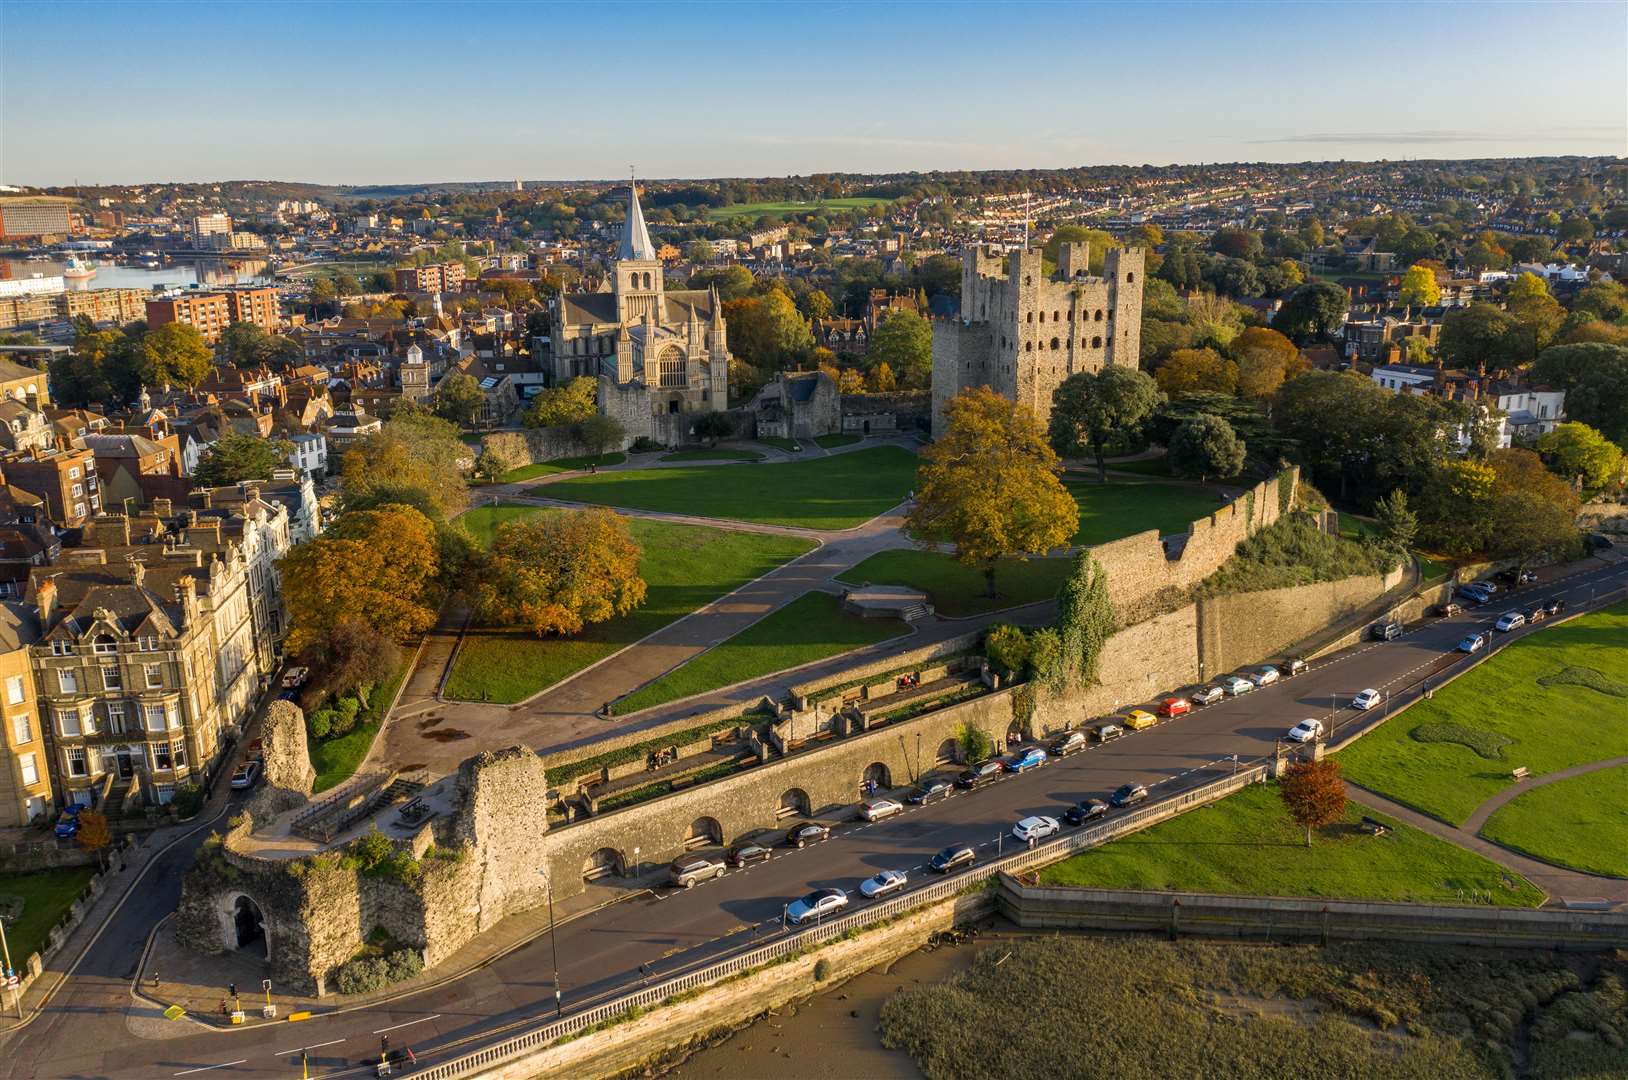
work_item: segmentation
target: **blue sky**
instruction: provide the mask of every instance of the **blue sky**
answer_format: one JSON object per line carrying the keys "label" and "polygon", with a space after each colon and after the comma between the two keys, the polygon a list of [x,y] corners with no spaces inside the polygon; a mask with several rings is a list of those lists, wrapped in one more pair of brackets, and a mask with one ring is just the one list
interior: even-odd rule
{"label": "blue sky", "polygon": [[263,178],[349,183],[616,177],[634,163],[646,177],[773,176],[825,171],[876,171],[1191,162],[1628,153],[1628,3],[1012,3],[777,4],[453,3],[0,3],[0,182],[44,184]]}

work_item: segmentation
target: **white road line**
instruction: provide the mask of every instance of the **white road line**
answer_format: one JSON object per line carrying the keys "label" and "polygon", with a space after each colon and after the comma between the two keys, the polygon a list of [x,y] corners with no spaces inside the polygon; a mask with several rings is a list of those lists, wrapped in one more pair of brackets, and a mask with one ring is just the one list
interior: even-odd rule
{"label": "white road line", "polygon": [[223,1068],[245,1063],[248,1059],[240,1059],[236,1061],[201,1067],[185,1070],[171,1074],[174,1076],[181,1076]]}
{"label": "white road line", "polygon": [[274,1054],[279,1057],[341,1043],[346,1039],[337,1039],[332,1041],[304,1046],[282,1051],[278,1051]]}
{"label": "white road line", "polygon": [[431,1014],[431,1015],[373,1031],[372,1034],[380,1034],[415,1024],[439,1018],[443,1014]]}

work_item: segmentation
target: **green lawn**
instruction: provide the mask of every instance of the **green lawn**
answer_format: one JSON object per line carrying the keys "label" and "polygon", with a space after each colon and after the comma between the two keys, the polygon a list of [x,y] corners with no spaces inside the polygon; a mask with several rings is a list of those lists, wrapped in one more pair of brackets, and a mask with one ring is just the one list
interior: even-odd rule
{"label": "green lawn", "polygon": [[1317,831],[1310,849],[1305,846],[1303,829],[1289,817],[1273,784],[1260,784],[1132,835],[1069,858],[1041,871],[1041,883],[1088,887],[1430,902],[1457,902],[1463,893],[1490,894],[1496,905],[1530,907],[1542,904],[1543,894],[1530,883],[1483,858],[1418,830],[1371,813],[1394,827],[1385,837],[1368,836],[1353,828],[1365,811],[1350,803],[1342,825]]}
{"label": "green lawn", "polygon": [[636,470],[567,478],[535,492],[545,496],[620,507],[820,529],[843,529],[855,527],[900,503],[914,485],[917,458],[911,452],[895,446],[882,446],[834,456],[752,466],[718,465]]}
{"label": "green lawn", "polygon": [[1070,573],[1071,558],[1005,559],[997,566],[996,583],[1000,596],[992,600],[985,595],[986,584],[982,572],[959,564],[950,554],[909,549],[879,552],[841,573],[838,580],[848,584],[900,585],[928,592],[938,613],[951,617],[969,616],[1055,597]]}
{"label": "green lawn", "polygon": [[843,613],[838,598],[822,592],[808,592],[735,635],[615,703],[615,712],[620,715],[759,677],[903,635],[909,629],[897,620],[867,620]]}
{"label": "green lawn", "polygon": [[[644,551],[640,569],[648,585],[646,604],[629,615],[590,626],[574,639],[540,638],[516,631],[472,629],[460,648],[446,687],[447,696],[472,700],[517,701],[546,688],[815,547],[799,538],[732,531],[629,517],[628,529]],[[479,543],[489,544],[500,522],[541,513],[571,512],[503,504],[468,511],[461,519]]]}
{"label": "green lawn", "polygon": [[1080,545],[1101,544],[1150,529],[1156,529],[1163,535],[1187,532],[1193,521],[1205,517],[1226,505],[1214,490],[1185,485],[1111,480],[1105,486],[1080,474],[1066,474],[1063,481],[1080,506],[1080,525],[1072,543]]}
{"label": "green lawn", "polygon": [[777,437],[766,437],[756,440],[766,445],[790,453],[802,452],[800,443],[793,439]]}
{"label": "green lawn", "polygon": [[855,434],[829,434],[819,436],[814,440],[817,446],[823,449],[831,449],[854,444],[862,440],[862,436]]}
{"label": "green lawn", "polygon": [[697,449],[666,454],[658,460],[665,462],[704,461],[744,461],[753,462],[763,460],[764,455],[756,451],[736,449]]}
{"label": "green lawn", "polygon": [[29,873],[0,875],[0,896],[21,898],[23,902],[21,913],[14,922],[8,920],[5,928],[13,968],[22,969],[29,955],[45,948],[51,927],[57,924],[84,890],[95,873],[95,867],[67,868]]}
{"label": "green lawn", "polygon": [[1513,644],[1436,693],[1431,700],[1418,702],[1338,755],[1347,778],[1454,825],[1462,823],[1480,803],[1512,784],[1511,769],[1525,765],[1533,776],[1622,754],[1628,725],[1628,604],[1621,604],[1536,633]]}
{"label": "green lawn", "polygon": [[873,197],[841,197],[814,201],[759,202],[708,208],[708,218],[713,221],[723,221],[742,216],[756,218],[768,215],[782,217],[793,214],[811,214],[823,210],[836,210],[849,211],[868,208],[873,205],[888,205],[894,202],[893,198]]}
{"label": "green lawn", "polygon": [[498,483],[516,483],[543,476],[585,469],[596,464],[600,467],[621,464],[626,460],[626,455],[618,451],[596,457],[590,456],[567,457],[519,467],[500,475]]}
{"label": "green lawn", "polygon": [[1129,472],[1152,477],[1172,477],[1167,455],[1161,455],[1157,457],[1131,461],[1117,462],[1108,462],[1109,471]]}
{"label": "green lawn", "polygon": [[406,666],[395,677],[375,689],[366,708],[358,716],[355,726],[346,734],[325,740],[310,741],[308,745],[311,763],[316,773],[313,791],[320,792],[333,788],[350,779],[367,755],[383,721],[385,713],[394,699],[401,683],[408,673]]}
{"label": "green lawn", "polygon": [[1482,836],[1545,861],[1597,874],[1628,878],[1628,766],[1619,766],[1554,782],[1524,793],[1495,812],[1481,828]]}

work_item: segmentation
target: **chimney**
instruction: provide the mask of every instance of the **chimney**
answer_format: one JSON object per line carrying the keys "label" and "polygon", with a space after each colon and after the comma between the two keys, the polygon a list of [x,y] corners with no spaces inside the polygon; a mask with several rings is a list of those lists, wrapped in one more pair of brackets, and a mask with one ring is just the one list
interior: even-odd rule
{"label": "chimney", "polygon": [[150,503],[150,507],[153,512],[161,518],[167,518],[171,516],[173,512],[173,504],[171,498],[153,498]]}
{"label": "chimney", "polygon": [[132,560],[127,564],[130,568],[132,584],[139,588],[143,586],[146,571],[144,564],[139,561]]}
{"label": "chimney", "polygon": [[196,614],[197,605],[196,590],[196,579],[188,574],[180,578],[175,585],[175,595],[177,602],[181,609],[181,628],[186,628],[191,625]]}
{"label": "chimney", "polygon": [[58,593],[54,578],[45,578],[37,585],[35,598],[39,621],[42,627],[49,627],[56,607]]}

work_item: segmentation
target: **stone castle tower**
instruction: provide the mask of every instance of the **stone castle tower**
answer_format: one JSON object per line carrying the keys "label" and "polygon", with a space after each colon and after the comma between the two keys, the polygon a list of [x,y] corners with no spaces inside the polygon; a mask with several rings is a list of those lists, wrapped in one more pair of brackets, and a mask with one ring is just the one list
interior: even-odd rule
{"label": "stone castle tower", "polygon": [[1049,420],[1053,392],[1070,374],[1098,371],[1111,363],[1138,367],[1145,253],[1140,249],[1108,250],[1101,276],[1088,273],[1088,244],[1062,244],[1055,272],[1046,275],[1039,250],[1015,251],[1005,258],[972,248],[964,256],[960,315],[956,319],[934,324],[932,388],[934,437],[941,433],[945,404],[964,389],[986,385],[1008,398],[1031,407],[1043,429]]}

